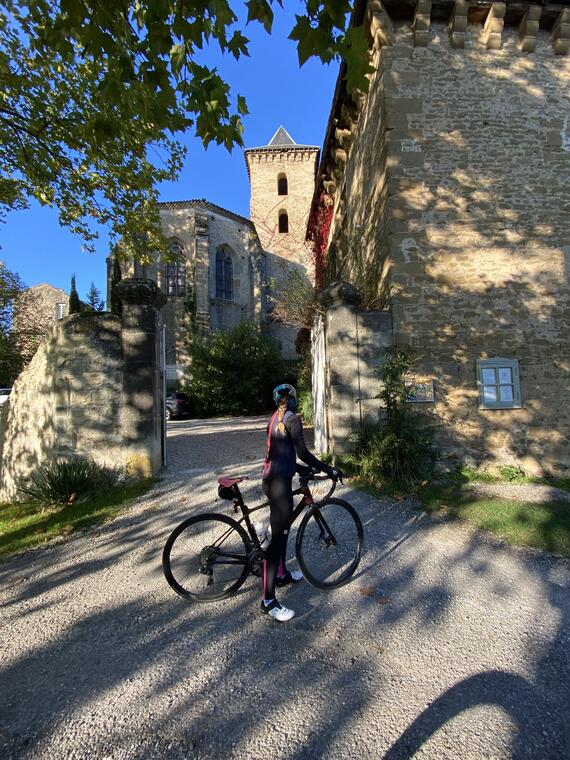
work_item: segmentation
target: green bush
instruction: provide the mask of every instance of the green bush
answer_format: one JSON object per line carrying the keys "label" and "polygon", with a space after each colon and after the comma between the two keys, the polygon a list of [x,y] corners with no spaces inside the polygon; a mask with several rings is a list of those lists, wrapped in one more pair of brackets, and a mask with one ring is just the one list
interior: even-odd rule
{"label": "green bush", "polygon": [[272,390],[278,383],[283,382],[284,364],[281,358],[279,343],[265,334],[259,326],[251,322],[243,321],[229,332],[215,332],[206,343],[193,339],[189,346],[190,364],[189,369],[190,385],[185,389],[194,402],[198,416],[223,415],[236,415],[266,411],[273,407]]}
{"label": "green bush", "polygon": [[353,461],[358,475],[374,486],[385,482],[395,485],[408,487],[431,474],[437,457],[437,451],[433,441],[433,434],[421,415],[410,409],[406,401],[408,393],[405,382],[405,378],[412,365],[411,359],[407,353],[401,350],[394,349],[389,351],[379,373],[383,386],[379,396],[384,402],[384,418],[377,424],[364,426],[357,440],[356,452]]}
{"label": "green bush", "polygon": [[310,346],[306,346],[302,351],[297,382],[297,388],[299,408],[299,412],[306,423],[313,424],[313,408],[312,385],[312,362]]}
{"label": "green bush", "polygon": [[43,465],[31,475],[29,483],[19,489],[34,501],[47,506],[62,505],[83,500],[95,492],[113,486],[117,480],[117,473],[103,467],[84,457],[76,457],[72,459],[58,459]]}

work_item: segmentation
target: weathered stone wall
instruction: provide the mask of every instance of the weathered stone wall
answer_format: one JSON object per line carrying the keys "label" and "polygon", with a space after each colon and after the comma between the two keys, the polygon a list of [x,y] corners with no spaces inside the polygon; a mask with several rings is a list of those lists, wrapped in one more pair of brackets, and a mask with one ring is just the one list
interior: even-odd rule
{"label": "weathered stone wall", "polygon": [[[565,400],[570,390],[570,210],[568,189],[570,185],[570,57],[555,54],[549,31],[538,30],[534,53],[521,52],[517,28],[503,28],[501,49],[489,49],[482,24],[468,25],[464,49],[453,49],[446,26],[432,20],[425,47],[414,47],[413,29],[407,22],[391,29],[391,44],[382,45],[377,58],[378,68],[359,120],[345,173],[344,201],[331,236],[340,274],[353,278],[375,256],[379,267],[378,289],[390,295],[395,343],[412,347],[419,358],[419,372],[436,380],[436,402],[432,409],[441,426],[441,437],[450,448],[473,455],[476,460],[519,462],[527,471],[562,470],[570,465],[570,412]],[[475,359],[496,356],[519,359],[523,409],[479,410]]]}
{"label": "weathered stone wall", "polygon": [[[248,221],[234,215],[225,216],[206,207],[202,208],[179,202],[162,204],[161,217],[164,233],[168,239],[179,246],[184,257],[186,288],[176,295],[167,295],[166,276],[166,262],[156,260],[146,265],[123,262],[121,266],[125,276],[135,275],[153,280],[168,299],[161,313],[165,327],[166,361],[169,371],[169,384],[175,386],[180,374],[180,367],[186,364],[185,342],[193,313],[197,327],[207,333],[211,330],[230,330],[242,319],[260,321],[266,312],[265,257],[254,229]],[[215,272],[216,252],[222,248],[230,252],[233,268],[232,301],[216,298]],[[110,258],[108,265],[108,290],[111,282],[112,263]]]}
{"label": "weathered stone wall", "polygon": [[[310,270],[311,250],[306,241],[307,224],[314,188],[316,164],[319,149],[298,147],[264,148],[245,151],[249,170],[251,187],[250,206],[250,217],[256,228],[263,249],[283,258],[287,262],[297,263]],[[289,229],[288,233],[280,233],[278,223],[281,210],[287,212]],[[278,195],[278,176],[286,175],[288,187],[287,195]],[[268,276],[275,277],[279,275],[278,271],[271,271]]]}
{"label": "weathered stone wall", "polygon": [[161,466],[161,434],[162,400],[160,394],[160,369],[156,346],[158,319],[155,307],[149,304],[135,304],[125,302],[123,322],[115,315],[107,313],[70,315],[59,322],[49,330],[29,365],[17,379],[0,418],[0,501],[12,501],[23,497],[18,488],[39,465],[54,458],[87,455],[103,465],[124,470],[132,475],[150,476]]}

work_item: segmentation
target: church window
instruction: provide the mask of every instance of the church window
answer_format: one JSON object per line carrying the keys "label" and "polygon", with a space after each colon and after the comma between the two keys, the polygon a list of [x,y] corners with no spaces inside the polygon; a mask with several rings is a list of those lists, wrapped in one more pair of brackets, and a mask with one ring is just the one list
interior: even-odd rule
{"label": "church window", "polygon": [[171,256],[176,260],[166,264],[166,290],[167,296],[186,296],[186,283],[185,262],[184,251],[181,245],[177,242],[173,242],[170,246]]}
{"label": "church window", "polygon": [[287,212],[281,211],[278,218],[279,226],[279,233],[288,233],[289,231],[288,217]]}
{"label": "church window", "polygon": [[227,300],[232,300],[233,296],[233,265],[231,255],[228,250],[222,249],[217,251],[216,258],[215,278],[216,280],[216,298]]}
{"label": "church window", "polygon": [[518,361],[514,359],[493,358],[491,359],[477,361],[477,376],[479,391],[479,409],[495,409],[522,408]]}
{"label": "church window", "polygon": [[285,174],[278,174],[278,195],[283,196],[288,195],[288,182],[287,178]]}

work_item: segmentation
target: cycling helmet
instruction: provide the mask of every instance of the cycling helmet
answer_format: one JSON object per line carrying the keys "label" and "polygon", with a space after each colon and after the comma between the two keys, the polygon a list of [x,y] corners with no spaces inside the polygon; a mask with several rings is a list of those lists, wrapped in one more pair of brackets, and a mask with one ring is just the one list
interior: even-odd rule
{"label": "cycling helmet", "polygon": [[273,391],[273,398],[276,406],[278,406],[282,398],[287,398],[287,399],[296,403],[297,399],[296,389],[291,384],[279,384]]}

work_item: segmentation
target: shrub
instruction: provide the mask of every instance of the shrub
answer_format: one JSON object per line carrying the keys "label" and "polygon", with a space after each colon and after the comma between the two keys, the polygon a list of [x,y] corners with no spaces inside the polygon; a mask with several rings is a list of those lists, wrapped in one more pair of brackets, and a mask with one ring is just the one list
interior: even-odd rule
{"label": "shrub", "polygon": [[383,481],[402,486],[410,486],[419,480],[430,475],[437,458],[437,451],[434,445],[432,432],[422,417],[416,412],[412,412],[406,403],[407,393],[405,377],[412,364],[411,359],[407,353],[401,350],[393,349],[387,353],[386,360],[378,372],[384,386],[378,396],[384,401],[385,413],[384,419],[374,425],[365,425],[358,438],[356,453],[356,459],[360,477],[375,485]]}
{"label": "shrub", "polygon": [[284,369],[279,343],[265,334],[259,326],[251,322],[243,321],[229,332],[216,332],[205,343],[192,338],[188,346],[190,361],[189,371],[190,383],[186,390],[195,403],[198,416],[221,415],[235,415],[265,411],[273,406],[272,389],[282,380]]}
{"label": "shrub", "polygon": [[99,490],[108,488],[115,484],[117,479],[117,473],[103,467],[84,457],[76,457],[72,459],[58,459],[42,465],[31,477],[29,483],[20,487],[21,491],[30,497],[34,501],[48,506],[57,505],[62,505],[80,501]]}

